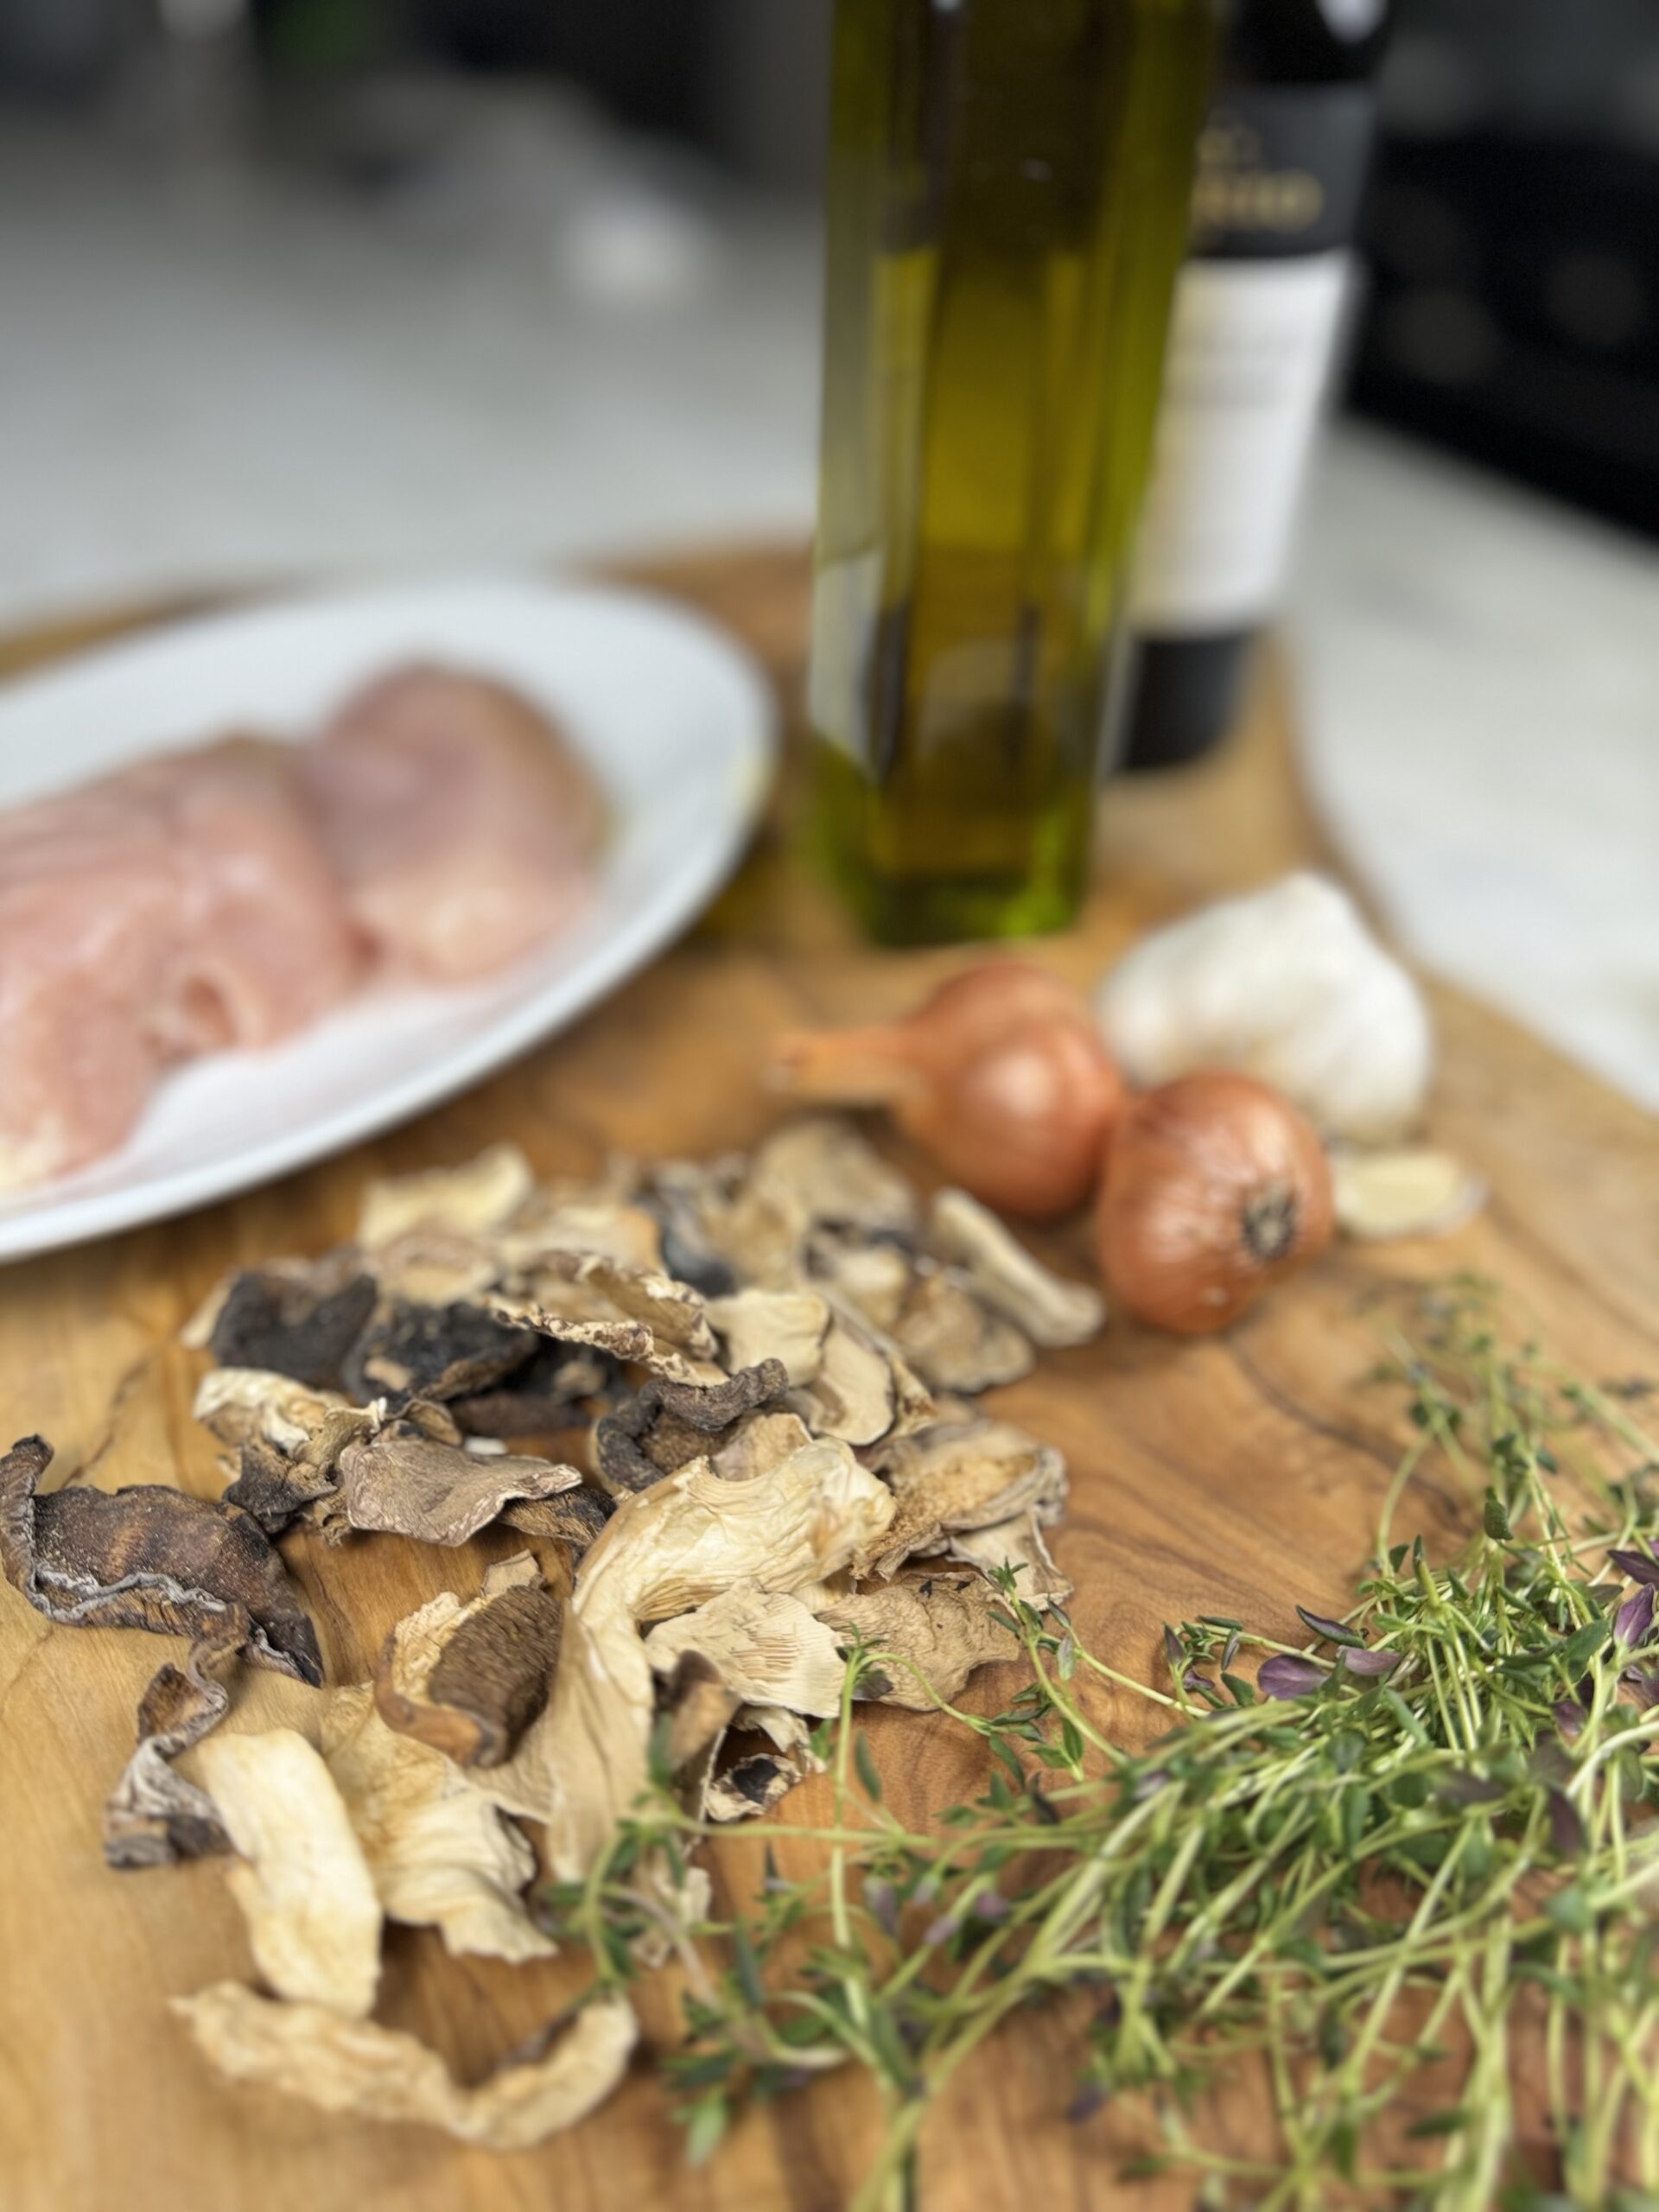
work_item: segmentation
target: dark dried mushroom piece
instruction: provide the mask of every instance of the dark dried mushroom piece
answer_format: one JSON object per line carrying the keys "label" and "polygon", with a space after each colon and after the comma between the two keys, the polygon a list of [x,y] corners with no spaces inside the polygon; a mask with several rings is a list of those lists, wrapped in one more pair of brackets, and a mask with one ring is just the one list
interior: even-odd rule
{"label": "dark dried mushroom piece", "polygon": [[398,1302],[381,1309],[352,1348],[344,1370],[346,1389],[360,1402],[383,1397],[394,1413],[416,1397],[435,1402],[469,1396],[493,1387],[525,1365],[538,1351],[539,1340],[533,1332],[505,1324],[484,1307],[463,1301],[431,1307]]}
{"label": "dark dried mushroom piece", "polygon": [[742,1700],[723,1681],[719,1670],[702,1652],[690,1648],[682,1653],[669,1671],[660,1690],[661,1711],[668,1716],[664,1760],[669,1774],[679,1777],[700,1767],[705,1771],[691,1776],[698,1800],[710,1765]]}
{"label": "dark dried mushroom piece", "polygon": [[376,1671],[373,1697],[383,1720],[396,1732],[415,1738],[461,1765],[488,1768],[506,1759],[544,1704],[560,1647],[563,1612],[559,1599],[537,1580],[495,1588],[466,1605],[447,1605],[440,1599],[400,1623],[389,1635]]}
{"label": "dark dried mushroom piece", "polygon": [[804,1777],[802,1768],[792,1757],[769,1750],[741,1756],[709,1782],[703,1793],[702,1810],[704,1818],[723,1824],[758,1817],[772,1809]]}
{"label": "dark dried mushroom piece", "polygon": [[619,1493],[642,1491],[696,1458],[709,1456],[731,1440],[744,1417],[779,1399],[788,1389],[788,1374],[781,1361],[768,1358],[739,1371],[721,1383],[706,1386],[651,1377],[630,1402],[600,1421],[595,1432],[595,1457],[601,1478]]}
{"label": "dark dried mushroom piece", "polygon": [[226,1680],[247,1640],[249,1623],[239,1607],[234,1607],[191,1648],[183,1669],[168,1662],[158,1670],[143,1694],[137,1709],[136,1749],[104,1808],[104,1853],[107,1863],[117,1871],[129,1871],[226,1851],[231,1843],[209,1796],[175,1770],[171,1762],[202,1739],[229,1710],[230,1694]]}
{"label": "dark dried mushroom piece", "polygon": [[0,1562],[9,1580],[42,1613],[60,1624],[137,1628],[197,1638],[213,1636],[234,1607],[247,1616],[247,1648],[253,1662],[320,1686],[323,1666],[315,1630],[270,1540],[252,1517],[222,1501],[203,1500],[162,1485],[131,1485],[111,1494],[79,1487],[35,1495],[53,1452],[43,1439],[30,1436],[0,1459]]}
{"label": "dark dried mushroom piece", "polygon": [[449,1547],[461,1545],[498,1516],[512,1500],[542,1499],[581,1484],[580,1470],[537,1458],[501,1453],[481,1456],[453,1444],[436,1440],[410,1421],[400,1421],[383,1428],[371,1441],[350,1445],[341,1455],[340,1494],[346,1522],[353,1529],[388,1531]]}
{"label": "dark dried mushroom piece", "polygon": [[238,1271],[226,1284],[207,1342],[219,1365],[273,1371],[319,1388],[338,1386],[346,1357],[368,1322],[377,1295],[374,1277],[364,1270],[356,1252],[348,1250],[306,1267],[279,1266]]}
{"label": "dark dried mushroom piece", "polygon": [[607,1400],[617,1390],[620,1371],[617,1362],[602,1351],[592,1347],[558,1342],[537,1336],[537,1348],[526,1362],[490,1389],[448,1399],[448,1408],[463,1434],[502,1438],[551,1433],[590,1416],[596,1402]]}
{"label": "dark dried mushroom piece", "polygon": [[251,1514],[268,1535],[275,1536],[307,1512],[307,1509],[334,1495],[338,1478],[333,1467],[320,1471],[289,1459],[259,1437],[249,1437],[240,1446],[238,1478],[223,1492],[225,1502]]}
{"label": "dark dried mushroom piece", "polygon": [[522,1533],[568,1544],[573,1559],[579,1558],[600,1535],[614,1510],[614,1501],[604,1493],[585,1486],[570,1488],[545,1497],[511,1501],[499,1516],[504,1523]]}

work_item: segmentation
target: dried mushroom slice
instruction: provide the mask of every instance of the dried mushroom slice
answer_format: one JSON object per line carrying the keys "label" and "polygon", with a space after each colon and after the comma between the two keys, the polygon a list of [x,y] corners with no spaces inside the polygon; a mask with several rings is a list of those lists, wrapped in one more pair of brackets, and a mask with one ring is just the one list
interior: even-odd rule
{"label": "dried mushroom slice", "polygon": [[891,1344],[853,1319],[847,1312],[833,1310],[818,1373],[812,1382],[794,1395],[793,1404],[815,1434],[837,1439],[856,1447],[869,1446],[925,1423],[934,1414],[933,1402],[924,1385]]}
{"label": "dried mushroom slice", "polygon": [[1036,1344],[1049,1349],[1085,1344],[1097,1334],[1106,1318],[1103,1300],[1091,1287],[1055,1276],[1022,1247],[995,1214],[963,1191],[948,1188],[937,1192],[929,1204],[927,1242],[934,1255],[957,1268],[976,1295],[1020,1328]]}
{"label": "dried mushroom slice", "polygon": [[732,1440],[743,1418],[782,1396],[789,1384],[782,1362],[767,1358],[712,1385],[697,1385],[652,1377],[629,1402],[599,1421],[594,1433],[594,1456],[601,1478],[619,1495],[644,1490],[694,1459],[705,1457]]}
{"label": "dried mushroom slice", "polygon": [[791,1387],[810,1383],[817,1374],[830,1316],[826,1300],[808,1290],[779,1291],[750,1289],[708,1301],[708,1316],[723,1345],[727,1363],[734,1370],[755,1367],[768,1357],[782,1361]]}
{"label": "dried mushroom slice", "polygon": [[1034,1504],[1055,1510],[1064,1494],[1065,1471],[1061,1456],[1007,1422],[982,1419],[963,1423],[937,1425],[915,1435],[898,1439],[881,1457],[880,1471],[893,1491],[897,1508],[875,1565],[878,1573],[889,1578],[906,1558],[943,1549],[948,1535],[1004,1522]]}
{"label": "dried mushroom slice", "polygon": [[758,1412],[739,1421],[709,1455],[716,1471],[726,1480],[747,1481],[773,1470],[794,1452],[813,1441],[811,1434],[797,1414],[783,1410]]}
{"label": "dried mushroom slice", "polygon": [[528,1160],[518,1147],[504,1141],[490,1147],[463,1165],[371,1181],[363,1193],[358,1227],[358,1243],[370,1253],[414,1230],[435,1230],[480,1238],[505,1229],[532,1194],[535,1179]]}
{"label": "dried mushroom slice", "polygon": [[232,1608],[213,1632],[193,1645],[182,1669],[167,1662],[149,1682],[137,1707],[136,1748],[104,1808],[103,1845],[105,1861],[117,1871],[129,1871],[227,1850],[230,1842],[210,1797],[175,1770],[172,1761],[201,1740],[229,1711],[230,1695],[226,1680],[247,1637],[247,1621],[240,1608]]}
{"label": "dried mushroom slice", "polygon": [[581,1484],[580,1470],[536,1458],[503,1453],[482,1457],[453,1445],[434,1440],[408,1421],[397,1421],[381,1430],[370,1442],[350,1445],[341,1455],[340,1494],[346,1522],[353,1529],[390,1531],[436,1545],[459,1546],[497,1518],[509,1500],[542,1499]]}
{"label": "dried mushroom slice", "polygon": [[365,1257],[372,1269],[381,1298],[416,1306],[439,1306],[454,1303],[483,1300],[499,1288],[508,1270],[498,1237],[470,1236],[434,1229],[414,1229],[395,1237]]}
{"label": "dried mushroom slice", "polygon": [[1018,1328],[976,1296],[956,1271],[920,1263],[914,1268],[903,1306],[890,1327],[892,1338],[918,1376],[932,1389],[975,1394],[1018,1380],[1030,1372],[1035,1359],[1031,1340]]}
{"label": "dried mushroom slice", "polygon": [[750,1188],[780,1198],[795,1210],[804,1226],[828,1224],[855,1228],[869,1236],[910,1236],[917,1225],[918,1205],[914,1189],[905,1177],[888,1166],[849,1122],[826,1116],[807,1116],[785,1125],[765,1140],[752,1156],[747,1179]]}
{"label": "dried mushroom slice", "polygon": [[810,1239],[804,1255],[810,1274],[830,1287],[836,1299],[878,1332],[888,1332],[901,1316],[912,1284],[915,1263],[909,1251],[894,1243],[857,1243],[828,1231],[818,1231]]}
{"label": "dried mushroom slice", "polygon": [[46,1617],[60,1624],[144,1628],[158,1633],[212,1638],[235,1608],[246,1617],[247,1648],[253,1662],[318,1685],[323,1671],[315,1632],[276,1553],[257,1522],[234,1508],[158,1485],[129,1486],[111,1494],[79,1487],[35,1495],[53,1453],[44,1440],[32,1436],[0,1459],[0,1562],[9,1580]]}
{"label": "dried mushroom slice", "polygon": [[667,1670],[661,1709],[667,1716],[664,1761],[670,1775],[693,1777],[692,1801],[699,1805],[715,1758],[742,1700],[728,1686],[711,1661],[695,1649],[686,1649]]}
{"label": "dried mushroom slice", "polygon": [[623,1198],[590,1190],[558,1198],[539,1191],[519,1213],[512,1229],[500,1236],[499,1247],[509,1270],[517,1277],[532,1272],[551,1254],[583,1254],[598,1255],[633,1271],[664,1272],[661,1226],[654,1215],[645,1207]]}
{"label": "dried mushroom slice", "polygon": [[[645,1327],[658,1357],[674,1352],[692,1362],[715,1363],[719,1351],[701,1294],[690,1286],[659,1272],[624,1266],[599,1254],[554,1255],[537,1273],[534,1291],[521,1318],[531,1327],[547,1328],[546,1317],[570,1321],[627,1323]],[[499,1311],[512,1313],[512,1300],[498,1300]]]}
{"label": "dried mushroom slice", "polygon": [[739,1584],[686,1614],[659,1623],[646,1635],[645,1648],[654,1672],[670,1675],[683,1655],[696,1653],[711,1663],[728,1687],[747,1702],[781,1707],[801,1714],[826,1718],[838,1710],[845,1670],[835,1636],[794,1596]]}
{"label": "dried mushroom slice", "polygon": [[619,1373],[617,1363],[603,1351],[587,1346],[556,1342],[538,1335],[536,1352],[505,1379],[490,1388],[447,1400],[451,1413],[463,1434],[508,1439],[526,1435],[545,1435],[587,1421],[596,1405],[616,1394]]}
{"label": "dried mushroom slice", "polygon": [[170,2003],[209,2062],[232,2080],[276,2089],[327,2112],[435,2126],[462,2142],[495,2151],[526,2149],[575,2124],[601,2105],[622,2080],[638,2035],[632,2011],[620,1996],[591,1999],[547,2048],[518,2053],[475,2087],[456,2084],[437,2055],[412,2036],[363,2020],[348,2019],[317,2004],[277,2004],[235,1982],[223,1982]]}
{"label": "dried mushroom slice", "polygon": [[601,1492],[585,1486],[566,1490],[548,1497],[509,1502],[499,1517],[505,1524],[526,1535],[567,1544],[573,1557],[580,1557],[599,1535],[613,1510],[613,1501]]}
{"label": "dried mushroom slice", "polygon": [[243,1442],[237,1462],[238,1475],[223,1493],[225,1502],[248,1513],[270,1537],[276,1535],[315,1506],[319,1506],[334,1494],[338,1478],[333,1466],[319,1471],[291,1461],[257,1436]]}
{"label": "dried mushroom slice", "polygon": [[433,1307],[391,1301],[382,1306],[353,1346],[343,1373],[346,1389],[359,1402],[384,1397],[390,1410],[398,1411],[413,1398],[441,1402],[472,1395],[493,1387],[527,1364],[542,1342],[532,1331],[511,1326],[481,1306],[463,1301]]}
{"label": "dried mushroom slice", "polygon": [[[520,1895],[535,1872],[535,1855],[525,1838],[465,1781],[442,1752],[388,1727],[376,1709],[375,1691],[365,1684],[334,1693],[321,1716],[321,1755],[344,1802],[385,1916],[405,1924],[435,1927],[450,1954],[493,1956],[513,1962],[550,1955],[556,1947],[530,1921]],[[503,1596],[540,1595],[520,1586]]]}
{"label": "dried mushroom slice", "polygon": [[745,1754],[711,1778],[702,1792],[702,1817],[721,1824],[756,1818],[771,1811],[813,1769],[797,1756],[768,1750]]}
{"label": "dried mushroom slice", "polygon": [[1030,1510],[1008,1520],[981,1529],[952,1532],[946,1540],[946,1555],[989,1575],[1005,1568],[1015,1573],[1017,1596],[1039,1609],[1065,1601],[1072,1594],[1073,1584],[1057,1568],[1043,1535],[1039,1510]]}
{"label": "dried mushroom slice", "polygon": [[939,1700],[955,1699],[977,1666],[1019,1656],[1019,1646],[1006,1625],[1006,1604],[994,1586],[977,1572],[936,1569],[842,1596],[819,1616],[849,1649],[854,1637],[896,1662],[880,1669],[884,1688],[876,1688],[872,1674],[862,1677],[861,1691],[879,1701],[918,1711],[932,1710]]}
{"label": "dried mushroom slice", "polygon": [[506,1765],[474,1777],[475,1783],[506,1808],[545,1820],[547,1861],[562,1878],[584,1874],[647,1784],[653,1676],[639,1628],[684,1613],[741,1582],[787,1592],[865,1560],[894,1511],[891,1494],[841,1444],[815,1442],[753,1482],[727,1483],[705,1462],[696,1462],[624,1500],[583,1563],[566,1624],[564,1645],[546,1709]]}
{"label": "dried mushroom slice", "polygon": [[382,1913],[372,1876],[339,1790],[321,1755],[296,1730],[278,1729],[257,1734],[211,1736],[194,1754],[209,1795],[237,1855],[226,1879],[245,1920],[254,1959],[264,1980],[280,1996],[329,2006],[335,2013],[360,2018],[372,2005],[378,1977]]}
{"label": "dried mushroom slice", "polygon": [[312,1263],[289,1262],[235,1272],[224,1285],[205,1342],[220,1366],[273,1370],[314,1387],[337,1387],[344,1358],[365,1324],[376,1300],[376,1284],[354,1250],[347,1248]]}
{"label": "dried mushroom slice", "polygon": [[255,1438],[289,1460],[302,1460],[319,1469],[330,1465],[344,1442],[372,1433],[379,1417],[371,1410],[355,1406],[337,1391],[313,1388],[273,1370],[221,1366],[202,1376],[194,1401],[194,1415],[219,1442],[235,1448]]}
{"label": "dried mushroom slice", "polygon": [[375,1702],[386,1725],[466,1766],[489,1767],[505,1761],[543,1707],[558,1656],[563,1607],[537,1576],[536,1580],[486,1591],[468,1605],[446,1592],[394,1626],[384,1647],[374,1684]]}

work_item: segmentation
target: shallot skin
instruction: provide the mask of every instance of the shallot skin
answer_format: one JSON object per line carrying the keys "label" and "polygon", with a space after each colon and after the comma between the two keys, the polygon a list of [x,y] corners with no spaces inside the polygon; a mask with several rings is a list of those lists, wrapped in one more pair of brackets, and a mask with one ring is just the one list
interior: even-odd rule
{"label": "shallot skin", "polygon": [[1323,1147],[1311,1123],[1281,1095],[1249,1076],[1213,1071],[1183,1077],[1145,1094],[1127,1111],[1112,1141],[1098,1209],[1098,1243],[1103,1274],[1117,1302],[1141,1320],[1182,1334],[1208,1334],[1225,1329],[1272,1285],[1294,1272],[1327,1245],[1335,1229],[1332,1177]]}
{"label": "shallot skin", "polygon": [[959,972],[906,1017],[874,1027],[788,1036],[780,1042],[773,1074],[794,1095],[842,1105],[883,1105],[899,1127],[925,1147],[949,1178],[996,1210],[1034,1219],[1053,1219],[1084,1205],[1095,1186],[1107,1137],[1125,1099],[1124,1086],[1077,992],[1039,967],[995,959]]}

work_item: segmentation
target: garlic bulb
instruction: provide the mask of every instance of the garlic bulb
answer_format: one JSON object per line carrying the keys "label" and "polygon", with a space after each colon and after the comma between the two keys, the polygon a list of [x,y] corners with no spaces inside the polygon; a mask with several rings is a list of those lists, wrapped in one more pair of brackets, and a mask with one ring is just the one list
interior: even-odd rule
{"label": "garlic bulb", "polygon": [[1397,1137],[1413,1124],[1422,1108],[1431,1073],[1433,1043],[1427,1009],[1414,981],[1375,942],[1351,899],[1330,880],[1299,872],[1258,893],[1220,902],[1153,934],[1128,953],[1102,984],[1096,1008],[1109,1049],[1133,1084],[1149,1087],[1204,1067],[1240,1069],[1272,1085],[1300,1107],[1326,1135],[1373,1143]]}

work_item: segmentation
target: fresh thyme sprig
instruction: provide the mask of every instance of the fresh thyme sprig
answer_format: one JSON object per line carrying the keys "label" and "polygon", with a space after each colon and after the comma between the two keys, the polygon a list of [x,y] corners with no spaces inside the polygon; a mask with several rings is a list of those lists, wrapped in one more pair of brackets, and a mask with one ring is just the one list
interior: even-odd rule
{"label": "fresh thyme sprig", "polygon": [[[1503,1347],[1484,1288],[1465,1281],[1428,1300],[1414,1337],[1394,1332],[1378,1379],[1407,1390],[1415,1435],[1384,1500],[1376,1556],[1344,1620],[1302,1614],[1311,1639],[1299,1650],[1211,1616],[1166,1632],[1171,1688],[1135,1684],[1085,1649],[1064,1611],[1034,1610],[1005,1573],[1006,1624],[1029,1666],[1030,1682],[995,1717],[942,1708],[984,1739],[995,1764],[986,1794],[917,1833],[888,1810],[855,1711],[861,1682],[893,1655],[855,1651],[838,1717],[822,1731],[835,1804],[827,1855],[822,1876],[785,1881],[772,1859],[754,1906],[728,1922],[686,1925],[672,1904],[697,1827],[663,1783],[585,1883],[550,1891],[550,1911],[590,1945],[606,1983],[637,1974],[643,1937],[674,1952],[685,1973],[686,2043],[664,2061],[696,2157],[709,2155],[740,2104],[789,2092],[830,2066],[860,2063],[882,2091],[886,2133],[856,2202],[869,2212],[899,2204],[931,2101],[1011,2014],[1071,1990],[1089,1993],[1071,2119],[1122,2098],[1144,2113],[1149,2145],[1136,2170],[1179,2164],[1199,2175],[1205,2203],[1319,2209],[1349,2201],[1481,2212],[1499,2202],[1631,2207],[1659,2201],[1659,1644],[1653,1630],[1659,1452],[1635,1420],[1633,1395],[1575,1380],[1531,1346]],[[1468,1484],[1479,1531],[1444,1564],[1392,1533],[1411,1476],[1434,1455]],[[1270,2087],[1277,2141],[1253,2160],[1206,2145],[1198,2101],[1235,2067],[1255,2063]],[[1098,1728],[1082,1693],[1092,1678],[1165,1707],[1174,1725],[1145,1751],[1122,1751]]]}

